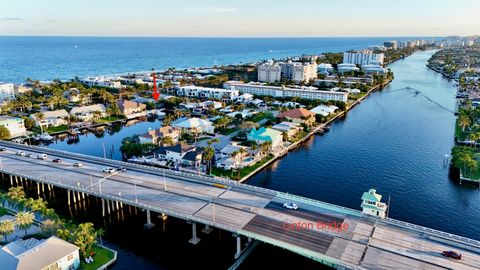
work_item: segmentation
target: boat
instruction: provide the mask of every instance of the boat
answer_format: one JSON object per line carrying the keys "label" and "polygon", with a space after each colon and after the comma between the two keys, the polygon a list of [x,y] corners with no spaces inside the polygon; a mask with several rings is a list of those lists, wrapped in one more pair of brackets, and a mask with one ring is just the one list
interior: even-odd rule
{"label": "boat", "polygon": [[40,138],[38,139],[45,141],[50,141],[54,139],[54,138],[47,133],[43,133],[37,137]]}

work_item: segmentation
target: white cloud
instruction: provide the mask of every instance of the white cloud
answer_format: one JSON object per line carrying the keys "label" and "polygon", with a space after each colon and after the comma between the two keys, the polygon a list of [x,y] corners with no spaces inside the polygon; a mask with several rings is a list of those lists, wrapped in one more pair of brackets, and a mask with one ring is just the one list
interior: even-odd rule
{"label": "white cloud", "polygon": [[238,10],[237,8],[233,7],[208,7],[204,9],[209,12],[226,13],[230,13],[237,12]]}

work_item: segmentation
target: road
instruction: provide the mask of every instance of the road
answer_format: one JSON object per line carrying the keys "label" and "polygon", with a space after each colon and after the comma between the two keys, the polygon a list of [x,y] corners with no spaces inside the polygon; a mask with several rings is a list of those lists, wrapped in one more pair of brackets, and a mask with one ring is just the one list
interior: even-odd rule
{"label": "road", "polygon": [[[109,199],[115,200],[179,218],[209,225],[272,244],[325,263],[335,265],[342,265],[349,268],[403,269],[480,269],[480,246],[477,241],[459,238],[422,227],[417,227],[392,220],[382,220],[364,216],[358,211],[275,191],[237,183],[232,181],[164,170],[155,168],[52,150],[0,142],[7,150],[0,153],[0,167],[2,171],[59,186],[66,187]],[[464,258],[458,261],[440,256],[442,250],[455,250],[461,252]],[[101,170],[106,166],[127,167],[127,172],[105,173]],[[344,230],[318,226],[318,224],[328,224],[332,223],[347,225]],[[288,210],[283,207],[284,202],[294,202],[299,206],[299,210]],[[34,154],[33,158],[16,155],[19,150]],[[36,154],[48,153],[48,160],[37,159]],[[73,167],[74,162],[82,162],[84,167]],[[62,163],[52,163],[54,158],[60,158]]]}

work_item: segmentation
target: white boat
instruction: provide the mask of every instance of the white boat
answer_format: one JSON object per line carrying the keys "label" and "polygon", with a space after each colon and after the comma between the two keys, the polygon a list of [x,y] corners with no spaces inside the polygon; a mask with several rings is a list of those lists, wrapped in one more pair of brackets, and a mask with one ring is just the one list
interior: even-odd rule
{"label": "white boat", "polygon": [[162,110],[157,110],[155,114],[157,118],[162,119],[166,116],[166,113]]}
{"label": "white boat", "polygon": [[53,140],[54,138],[47,133],[42,133],[39,137],[40,140],[49,141]]}

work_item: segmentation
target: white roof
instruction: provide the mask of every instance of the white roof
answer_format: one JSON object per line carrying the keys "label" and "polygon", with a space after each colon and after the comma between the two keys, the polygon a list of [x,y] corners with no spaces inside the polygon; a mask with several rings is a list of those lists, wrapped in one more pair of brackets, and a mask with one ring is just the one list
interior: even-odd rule
{"label": "white roof", "polygon": [[323,116],[326,116],[338,109],[338,107],[331,105],[330,106],[324,105],[320,105],[310,110],[311,111],[315,113],[315,114],[319,114]]}
{"label": "white roof", "polygon": [[193,117],[193,118],[184,119],[186,118],[180,119],[178,119],[180,120],[175,122],[172,126],[180,128],[191,128],[204,127],[208,127],[212,126],[212,122],[209,121],[204,119]]}
{"label": "white roof", "polygon": [[102,104],[95,104],[93,105],[78,107],[73,108],[70,112],[70,114],[75,114],[90,113],[96,111],[106,112],[105,111],[105,106]]}
{"label": "white roof", "polygon": [[[51,111],[46,111],[40,112],[44,115],[45,119],[54,118],[61,118],[68,117],[69,115],[67,111],[63,109],[59,110]],[[37,116],[36,115],[32,115],[36,120]]]}
{"label": "white roof", "polygon": [[289,122],[283,121],[285,122],[282,122],[273,126],[272,125],[272,129],[283,131],[287,131],[298,127],[300,125],[297,123]]}

